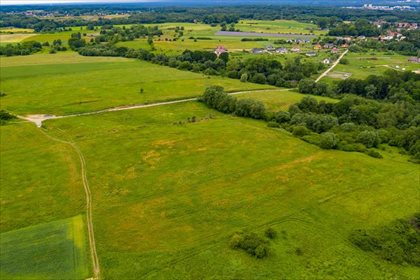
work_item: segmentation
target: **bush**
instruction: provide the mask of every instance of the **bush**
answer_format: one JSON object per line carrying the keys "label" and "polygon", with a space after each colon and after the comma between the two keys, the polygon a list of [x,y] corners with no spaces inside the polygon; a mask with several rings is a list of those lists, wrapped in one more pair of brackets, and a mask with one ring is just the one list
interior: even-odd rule
{"label": "bush", "polygon": [[358,134],[357,139],[358,142],[363,144],[368,148],[377,147],[379,143],[379,139],[378,135],[375,131],[365,130]]}
{"label": "bush", "polygon": [[4,125],[6,122],[16,118],[15,116],[11,114],[6,111],[2,110],[0,110],[0,125]]}
{"label": "bush", "polygon": [[254,233],[250,232],[237,232],[231,237],[230,242],[230,247],[234,249],[239,249],[243,250],[248,253],[248,254],[257,258],[263,258],[267,257],[269,253],[268,242],[260,237]]}
{"label": "bush", "polygon": [[337,147],[338,142],[338,138],[335,133],[330,132],[326,132],[320,135],[320,147],[324,149],[333,149]]}
{"label": "bush", "polygon": [[378,152],[374,150],[368,150],[367,155],[368,155],[374,158],[378,158],[380,159],[384,157]]}
{"label": "bush", "polygon": [[245,73],[241,75],[240,80],[242,82],[247,82],[248,80],[248,74]]}
{"label": "bush", "polygon": [[267,126],[270,127],[275,128],[279,128],[280,127],[279,123],[278,123],[274,121],[269,121],[271,122],[268,122]]}
{"label": "bush", "polygon": [[265,117],[265,107],[263,103],[259,101],[257,101],[250,99],[241,99],[236,102],[235,114],[238,116],[247,117],[257,119],[264,119]]}
{"label": "bush", "polygon": [[292,132],[294,136],[296,136],[301,137],[309,134],[311,132],[304,126],[295,126],[294,128],[293,126]]}
{"label": "bush", "polygon": [[277,123],[281,124],[282,123],[289,122],[290,120],[290,113],[288,112],[283,111],[279,111],[274,114],[274,119]]}
{"label": "bush", "polygon": [[277,233],[273,228],[269,227],[270,228],[267,228],[265,232],[265,236],[271,239],[275,239],[277,237]]}

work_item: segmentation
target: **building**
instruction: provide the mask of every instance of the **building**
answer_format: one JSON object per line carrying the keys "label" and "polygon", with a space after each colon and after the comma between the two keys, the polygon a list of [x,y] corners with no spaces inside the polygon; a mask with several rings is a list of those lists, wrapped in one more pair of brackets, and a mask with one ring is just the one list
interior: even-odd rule
{"label": "building", "polygon": [[331,53],[335,54],[339,53],[339,49],[336,47],[335,47],[331,49]]}
{"label": "building", "polygon": [[266,49],[268,52],[272,52],[276,50],[276,48],[275,48],[271,45],[270,45],[266,47]]}
{"label": "building", "polygon": [[288,53],[288,52],[287,48],[278,48],[277,50],[276,48],[276,53],[280,54],[284,54]]}
{"label": "building", "polygon": [[326,58],[321,62],[324,64],[330,64],[331,62],[332,61],[328,58]]}
{"label": "building", "polygon": [[318,54],[317,53],[312,51],[307,53],[306,52],[306,56],[310,57],[314,57]]}
{"label": "building", "polygon": [[314,49],[317,50],[321,50],[322,48],[322,47],[319,43],[315,45],[314,44]]}
{"label": "building", "polygon": [[327,44],[324,44],[323,48],[326,49],[330,49],[334,48],[334,44],[330,43],[325,43]]}
{"label": "building", "polygon": [[296,47],[293,47],[293,49],[292,47],[290,51],[295,53],[299,53],[300,52],[300,48]]}
{"label": "building", "polygon": [[222,54],[227,52],[227,49],[226,48],[222,46],[218,46],[214,52],[217,56],[218,57]]}
{"label": "building", "polygon": [[420,57],[410,57],[408,60],[409,62],[416,63],[420,63]]}
{"label": "building", "polygon": [[265,52],[265,49],[259,48],[254,48],[250,51],[254,54],[261,54]]}

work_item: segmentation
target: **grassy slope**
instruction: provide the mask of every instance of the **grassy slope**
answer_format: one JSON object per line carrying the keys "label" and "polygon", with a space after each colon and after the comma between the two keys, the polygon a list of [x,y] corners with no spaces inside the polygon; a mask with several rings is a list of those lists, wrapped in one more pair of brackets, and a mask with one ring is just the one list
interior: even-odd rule
{"label": "grassy slope", "polygon": [[0,260],[0,277],[3,279],[86,279],[89,274],[89,266],[87,260],[87,252],[84,225],[82,216],[76,216],[76,217],[42,224],[8,232],[0,235],[0,245],[1,249]]}
{"label": "grassy slope", "polygon": [[[1,91],[6,93],[7,97],[2,97],[1,108],[20,114],[38,113],[61,114],[90,111],[121,105],[176,99],[200,95],[207,86],[216,84],[224,86],[226,90],[233,91],[250,89],[269,88],[269,86],[246,83],[242,83],[238,80],[218,77],[207,77],[203,75],[156,65],[140,61],[130,60],[109,60],[101,58],[83,58],[76,64],[72,55],[64,54],[39,56],[40,65],[19,65],[14,61],[23,61],[19,58],[2,58],[1,79]],[[47,61],[61,61],[61,64],[53,64]],[[140,88],[144,88],[144,93],[140,93]]]}
{"label": "grassy slope", "polygon": [[[52,133],[61,134],[60,129],[76,140],[88,162],[88,173],[94,197],[94,220],[100,260],[106,279],[170,279],[224,278],[278,278],[287,277],[292,279],[319,278],[327,279],[348,278],[354,279],[377,278],[414,279],[420,270],[407,266],[394,266],[360,250],[347,241],[349,231],[385,224],[396,218],[408,217],[418,210],[419,190],[414,182],[418,181],[418,166],[401,157],[384,153],[385,159],[374,159],[363,154],[321,150],[315,146],[307,144],[281,131],[267,128],[264,123],[220,114],[207,109],[201,104],[190,103],[53,121],[46,124]],[[228,238],[236,230],[245,228],[262,233],[270,224],[280,233],[280,238],[272,243],[273,253],[267,260],[258,261],[243,253],[228,248]],[[200,122],[181,125],[173,124],[196,115]],[[297,247],[302,251],[302,256],[295,253]],[[216,118],[206,119],[212,113]]]}

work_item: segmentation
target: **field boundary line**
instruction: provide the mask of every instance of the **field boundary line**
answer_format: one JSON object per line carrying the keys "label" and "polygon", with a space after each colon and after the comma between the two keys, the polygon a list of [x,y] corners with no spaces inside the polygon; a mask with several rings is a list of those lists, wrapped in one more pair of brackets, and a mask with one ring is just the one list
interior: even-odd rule
{"label": "field boundary line", "polygon": [[347,48],[333,64],[331,67],[330,67],[318,77],[315,81],[316,83],[318,82],[324,77],[331,71],[336,67],[343,57],[347,54],[349,50]]}
{"label": "field boundary line", "polygon": [[84,157],[81,151],[75,143],[57,138],[52,136],[47,133],[42,129],[40,131],[48,138],[54,141],[71,146],[76,152],[79,158],[81,167],[82,181],[86,197],[86,216],[88,233],[88,237],[90,250],[92,261],[93,274],[94,274],[93,278],[90,278],[95,280],[100,279],[100,269],[98,257],[97,255],[96,244],[93,227],[92,214],[92,196],[87,177],[86,166],[86,162]]}

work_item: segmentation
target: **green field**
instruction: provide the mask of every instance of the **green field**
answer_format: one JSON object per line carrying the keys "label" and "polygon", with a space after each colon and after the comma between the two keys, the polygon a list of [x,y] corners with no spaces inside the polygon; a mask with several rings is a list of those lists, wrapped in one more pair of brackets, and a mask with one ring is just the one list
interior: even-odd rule
{"label": "green field", "polygon": [[[252,92],[244,94],[236,95],[239,98],[248,98],[256,100],[263,102],[266,107],[269,111],[277,111],[282,110],[286,111],[290,105],[300,102],[303,97],[308,96],[307,94],[301,94],[296,92],[292,90],[282,89],[277,89],[279,90],[261,91]],[[311,95],[309,95],[313,97],[319,101],[324,101],[330,103],[336,102],[339,100],[326,97]]]}
{"label": "green field", "polygon": [[[218,77],[208,77],[203,75],[156,65],[140,61],[125,59],[90,58],[86,57],[78,59],[75,64],[74,55],[60,54],[40,55],[35,59],[31,59],[35,63],[30,65],[18,63],[26,61],[19,57],[1,58],[1,83],[0,90],[8,95],[1,99],[1,108],[19,114],[35,114],[39,113],[52,114],[65,114],[90,111],[121,105],[162,101],[201,95],[205,88],[210,85],[222,85],[229,91],[248,90],[264,88],[270,88],[269,86],[246,83],[242,83],[238,80]],[[35,64],[38,58],[40,64]],[[139,92],[142,87],[144,92]],[[61,64],[53,64],[58,61]]]}
{"label": "green field", "polygon": [[[287,277],[292,279],[319,278],[381,279],[385,278],[416,279],[420,269],[410,266],[395,266],[358,249],[347,240],[350,232],[359,228],[370,228],[386,224],[394,219],[408,217],[418,210],[418,167],[398,154],[385,152],[382,160],[374,159],[363,154],[323,150],[299,140],[280,130],[267,128],[265,123],[221,114],[208,109],[203,104],[191,103],[65,119],[46,122],[49,134],[74,139],[84,154],[89,167],[88,174],[94,197],[94,221],[101,265],[105,279],[165,279],[170,278],[195,279],[210,275],[215,278],[246,278],[250,275],[263,278]],[[230,250],[228,243],[229,237],[237,230],[248,229],[261,234],[269,226],[273,226],[281,235],[272,244],[272,254],[265,260],[257,260],[240,251]],[[187,122],[194,115],[198,122]]]}
{"label": "green field", "polygon": [[234,26],[242,31],[261,32],[271,33],[296,34],[313,34],[318,35],[325,34],[329,31],[323,30],[319,30],[319,28],[316,24],[306,23],[296,21],[292,20],[275,20],[271,21],[257,20],[242,20]]}
{"label": "green field", "polygon": [[[264,37],[270,41],[244,42],[241,41],[242,37],[215,35],[220,30],[220,26],[213,27],[207,24],[193,23],[165,23],[163,24],[149,24],[153,26],[157,25],[163,32],[163,36],[154,39],[154,46],[157,52],[174,53],[182,52],[186,49],[197,50],[214,50],[218,45],[222,45],[232,52],[238,52],[244,50],[249,50],[253,48],[260,48],[272,45],[275,40],[288,38],[268,37]],[[317,30],[315,25],[306,23],[302,23],[295,21],[280,20],[274,21],[260,21],[242,21],[235,26],[242,31],[251,32],[282,33],[291,34],[289,38],[296,37],[294,34],[309,34],[313,28],[315,36],[324,33]],[[138,48],[151,49],[147,43],[147,39],[138,39],[134,41],[118,42],[118,46],[125,46],[131,48]],[[176,41],[168,41],[173,39],[176,34],[175,27],[184,27],[183,31],[184,35]],[[208,39],[199,39],[204,37]]]}
{"label": "green field", "polygon": [[89,264],[87,261],[87,254],[83,216],[77,216],[72,218],[46,223],[11,231],[0,235],[0,244],[1,248],[0,259],[0,279],[86,279],[89,275]]}
{"label": "green field", "polygon": [[[399,71],[403,71],[403,69],[406,71],[420,69],[420,64],[416,63],[411,63],[407,61],[409,57],[397,54],[388,54],[379,52],[373,53],[354,53],[350,52],[344,57],[350,62],[347,65],[339,64],[334,68],[334,71],[344,72],[352,74],[351,78],[358,78],[360,79],[365,78],[370,75],[379,75],[383,74],[386,70],[393,69]],[[332,78],[327,78],[324,80],[337,80]]]}

